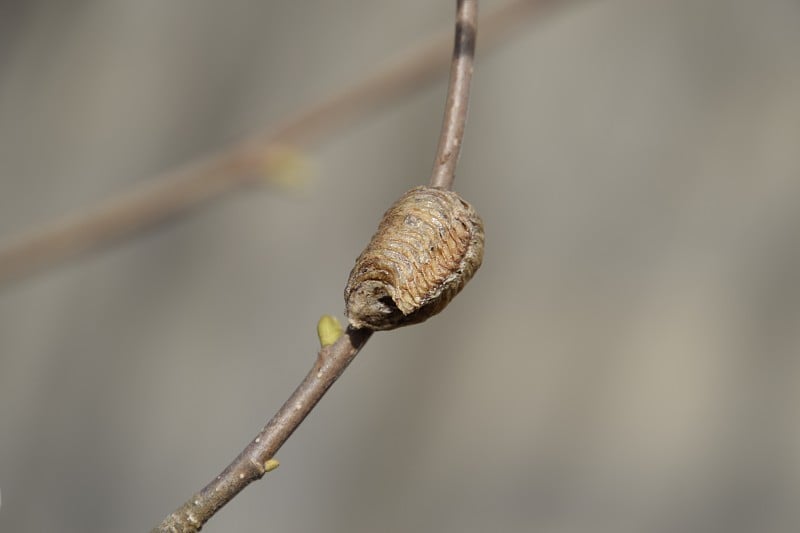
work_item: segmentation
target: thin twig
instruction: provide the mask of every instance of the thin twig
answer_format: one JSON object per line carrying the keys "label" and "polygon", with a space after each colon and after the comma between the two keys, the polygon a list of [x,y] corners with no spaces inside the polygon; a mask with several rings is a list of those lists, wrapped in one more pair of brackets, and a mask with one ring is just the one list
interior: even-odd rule
{"label": "thin twig", "polygon": [[[359,330],[349,326],[343,335],[331,346],[323,346],[314,365],[300,385],[256,437],[221,474],[162,522],[152,533],[167,532],[185,533],[198,531],[214,514],[248,485],[264,476],[273,466],[270,462],[277,451],[307,416],[330,387],[335,382],[371,336],[372,331],[365,328]],[[450,84],[445,113],[445,122],[440,149],[445,146],[456,152],[445,164],[449,174],[441,184],[448,187],[452,184],[460,141],[463,135],[477,24],[477,0],[457,0],[456,33]],[[463,62],[464,56],[469,56],[468,62]]]}
{"label": "thin twig", "polygon": [[348,328],[337,342],[320,350],[314,365],[299,386],[270,421],[231,464],[221,474],[162,522],[152,533],[165,532],[176,532],[185,533],[199,531],[212,516],[249,484],[261,478],[267,471],[267,463],[312,410],[325,393],[343,372],[372,334],[372,330]]}
{"label": "thin twig", "polygon": [[477,31],[477,0],[457,0],[455,41],[452,60],[449,85],[441,134],[430,185],[451,190],[463,139],[468,110],[470,86],[473,70]]}
{"label": "thin twig", "polygon": [[[416,49],[396,62],[335,95],[290,118],[268,133],[250,138],[201,161],[194,162],[150,180],[140,188],[112,199],[94,208],[17,236],[0,245],[0,285],[43,270],[64,260],[132,235],[244,186],[262,181],[260,170],[268,166],[276,147],[288,143],[308,143],[346,123],[362,117],[417,88],[438,75],[448,59],[452,38],[449,32]],[[514,0],[481,19],[483,50],[505,38],[537,8],[550,2],[543,0]]]}

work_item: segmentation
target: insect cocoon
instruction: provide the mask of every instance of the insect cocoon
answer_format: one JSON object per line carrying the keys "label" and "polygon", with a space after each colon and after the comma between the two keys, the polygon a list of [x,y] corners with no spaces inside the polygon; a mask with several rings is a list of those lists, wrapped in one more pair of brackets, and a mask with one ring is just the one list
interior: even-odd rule
{"label": "insect cocoon", "polygon": [[422,185],[408,191],[384,214],[377,231],[366,248],[358,258],[350,274],[344,293],[348,320],[353,327],[386,330],[421,322],[441,311],[473,276],[482,263],[484,242],[483,222],[474,209],[455,192]]}

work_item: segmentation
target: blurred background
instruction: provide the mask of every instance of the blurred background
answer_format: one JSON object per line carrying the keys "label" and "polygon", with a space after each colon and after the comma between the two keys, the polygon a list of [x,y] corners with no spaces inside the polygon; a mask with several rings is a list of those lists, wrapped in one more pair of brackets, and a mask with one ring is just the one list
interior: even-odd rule
{"label": "blurred background", "polygon": [[[800,4],[794,0],[597,0],[556,6],[492,52],[479,50],[470,116],[456,187],[484,216],[487,238],[485,265],[445,313],[419,326],[377,335],[277,456],[283,466],[241,494],[208,524],[206,531],[355,532],[791,532],[800,528],[800,38]],[[221,470],[284,401],[313,363],[317,348],[316,321],[325,312],[342,316],[345,278],[386,207],[405,190],[428,179],[440,126],[446,83],[445,77],[328,138],[310,153],[316,172],[306,191],[290,193],[266,186],[229,196],[145,234],[0,289],[0,531],[147,531]],[[0,3],[0,239],[92,206],[183,162],[218,149],[340,89],[453,23],[454,2],[404,1],[289,2],[185,0],[37,0]],[[486,0],[482,13],[503,3]]]}

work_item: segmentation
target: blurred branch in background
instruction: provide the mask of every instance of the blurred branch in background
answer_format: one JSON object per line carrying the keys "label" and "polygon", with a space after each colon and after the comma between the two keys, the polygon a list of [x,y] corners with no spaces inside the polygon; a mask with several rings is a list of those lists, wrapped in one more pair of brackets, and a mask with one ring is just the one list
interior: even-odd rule
{"label": "blurred branch in background", "polygon": [[[450,30],[412,51],[386,68],[380,70],[329,98],[311,106],[286,120],[266,133],[249,138],[201,161],[192,162],[153,179],[138,189],[111,199],[94,208],[48,224],[8,240],[0,246],[0,285],[43,270],[67,259],[133,235],[243,187],[271,181],[275,174],[270,170],[283,155],[285,146],[305,145],[419,88],[441,74],[450,57],[451,35]],[[545,0],[514,0],[481,18],[483,50],[507,39],[540,8],[552,2]]]}

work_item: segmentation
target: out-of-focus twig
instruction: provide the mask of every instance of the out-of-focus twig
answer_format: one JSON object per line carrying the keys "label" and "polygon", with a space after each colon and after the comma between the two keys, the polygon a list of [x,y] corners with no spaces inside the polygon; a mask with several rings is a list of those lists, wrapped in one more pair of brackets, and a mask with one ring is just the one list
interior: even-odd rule
{"label": "out-of-focus twig", "polygon": [[[0,285],[45,269],[71,257],[132,235],[234,190],[263,181],[263,169],[268,167],[280,145],[308,143],[337,128],[379,108],[419,87],[439,74],[448,61],[452,33],[448,31],[393,63],[337,94],[289,118],[268,133],[247,139],[203,160],[194,162],[150,180],[138,189],[111,199],[93,208],[22,234],[0,245]],[[507,37],[538,8],[552,2],[545,0],[513,0],[481,19],[483,50]]]}

